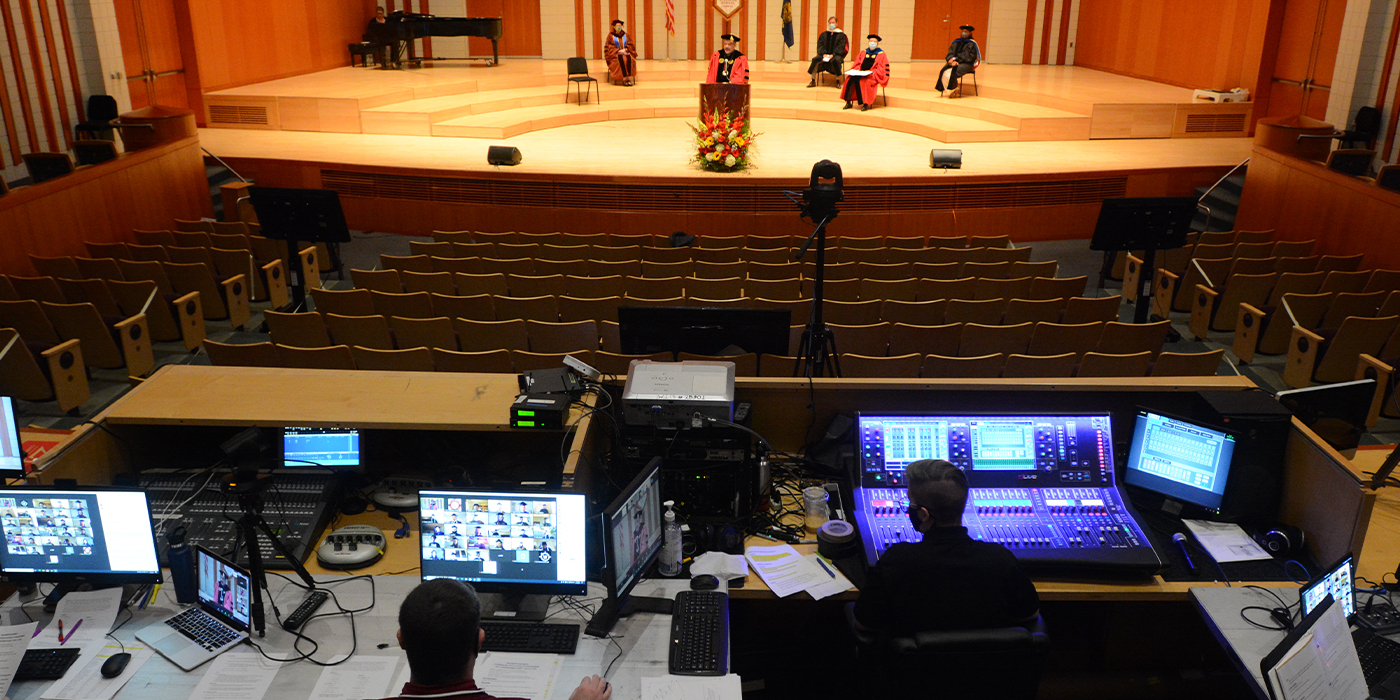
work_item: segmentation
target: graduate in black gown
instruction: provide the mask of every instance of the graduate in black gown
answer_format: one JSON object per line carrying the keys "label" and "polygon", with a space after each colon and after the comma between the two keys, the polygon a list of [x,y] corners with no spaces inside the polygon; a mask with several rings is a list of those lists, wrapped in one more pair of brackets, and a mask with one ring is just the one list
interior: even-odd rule
{"label": "graduate in black gown", "polygon": [[839,28],[837,17],[828,17],[828,28],[818,36],[816,53],[811,60],[808,72],[811,78],[807,87],[815,87],[818,71],[824,71],[839,78],[841,74],[840,68],[849,50],[849,43],[846,34]]}
{"label": "graduate in black gown", "polygon": [[952,42],[948,50],[945,66],[940,70],[938,81],[935,87],[943,97],[944,87],[944,75],[951,73],[946,87],[948,91],[955,90],[963,76],[975,70],[981,59],[980,49],[977,44],[972,38],[974,27],[970,25],[960,25],[961,36]]}

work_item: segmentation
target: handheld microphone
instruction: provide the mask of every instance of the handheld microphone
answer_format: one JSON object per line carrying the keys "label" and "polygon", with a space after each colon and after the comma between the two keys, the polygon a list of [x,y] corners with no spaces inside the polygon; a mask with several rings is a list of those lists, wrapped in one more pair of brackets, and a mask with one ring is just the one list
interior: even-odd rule
{"label": "handheld microphone", "polygon": [[1187,543],[1187,539],[1185,535],[1181,533],[1173,534],[1172,539],[1177,545],[1186,559],[1189,568],[1194,573],[1196,568],[1188,550]]}

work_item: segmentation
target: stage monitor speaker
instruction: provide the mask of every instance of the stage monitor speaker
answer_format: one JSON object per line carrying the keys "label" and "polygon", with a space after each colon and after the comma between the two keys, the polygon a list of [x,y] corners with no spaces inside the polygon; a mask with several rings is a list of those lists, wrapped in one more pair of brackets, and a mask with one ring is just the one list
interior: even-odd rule
{"label": "stage monitor speaker", "polygon": [[517,165],[521,162],[522,158],[521,154],[518,148],[507,146],[490,146],[488,150],[488,163],[494,165]]}
{"label": "stage monitor speaker", "polygon": [[960,169],[962,161],[962,151],[955,149],[932,149],[930,155],[930,167],[940,169]]}

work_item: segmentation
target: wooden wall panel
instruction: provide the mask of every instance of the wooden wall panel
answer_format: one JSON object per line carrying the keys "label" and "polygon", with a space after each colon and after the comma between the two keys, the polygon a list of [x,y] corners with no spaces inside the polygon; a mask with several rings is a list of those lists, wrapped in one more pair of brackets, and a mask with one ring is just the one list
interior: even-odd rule
{"label": "wooden wall panel", "polygon": [[1229,89],[1242,86],[1253,89],[1246,81],[1250,65],[1257,65],[1262,51],[1261,42],[1251,39],[1267,23],[1270,0],[1174,0],[1167,4],[1156,0],[1081,0],[1074,60],[1075,65],[1192,88]]}
{"label": "wooden wall panel", "polygon": [[67,150],[72,138],[72,126],[83,121],[84,112],[81,70],[76,57],[84,51],[62,0],[0,1],[0,40],[8,51],[0,53],[0,170],[18,166],[22,153]]}
{"label": "wooden wall panel", "polygon": [[6,231],[6,245],[0,247],[0,274],[34,274],[27,255],[53,256],[85,254],[83,241],[130,241],[132,228],[166,228],[174,218],[189,219],[212,215],[207,181],[197,137],[190,138],[122,155],[118,160],[85,168],[70,175],[14,191],[0,200],[0,230]]}
{"label": "wooden wall panel", "polygon": [[1400,269],[1400,231],[1394,223],[1400,220],[1400,194],[1377,187],[1371,181],[1348,176],[1328,170],[1322,164],[1284,155],[1272,150],[1255,146],[1236,223],[1240,229],[1276,229],[1279,239],[1294,240],[1318,239],[1316,253],[1342,255],[1365,253],[1365,267]]}

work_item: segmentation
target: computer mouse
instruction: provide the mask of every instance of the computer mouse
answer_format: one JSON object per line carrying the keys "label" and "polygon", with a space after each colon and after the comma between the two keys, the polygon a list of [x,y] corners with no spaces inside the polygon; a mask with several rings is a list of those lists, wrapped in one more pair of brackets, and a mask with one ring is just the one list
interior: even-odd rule
{"label": "computer mouse", "polygon": [[113,678],[118,676],[124,671],[132,657],[130,653],[123,652],[114,654],[105,661],[102,666],[100,672],[103,678]]}
{"label": "computer mouse", "polygon": [[691,579],[690,586],[691,590],[715,590],[719,585],[719,579],[712,575],[705,574],[696,576]]}

